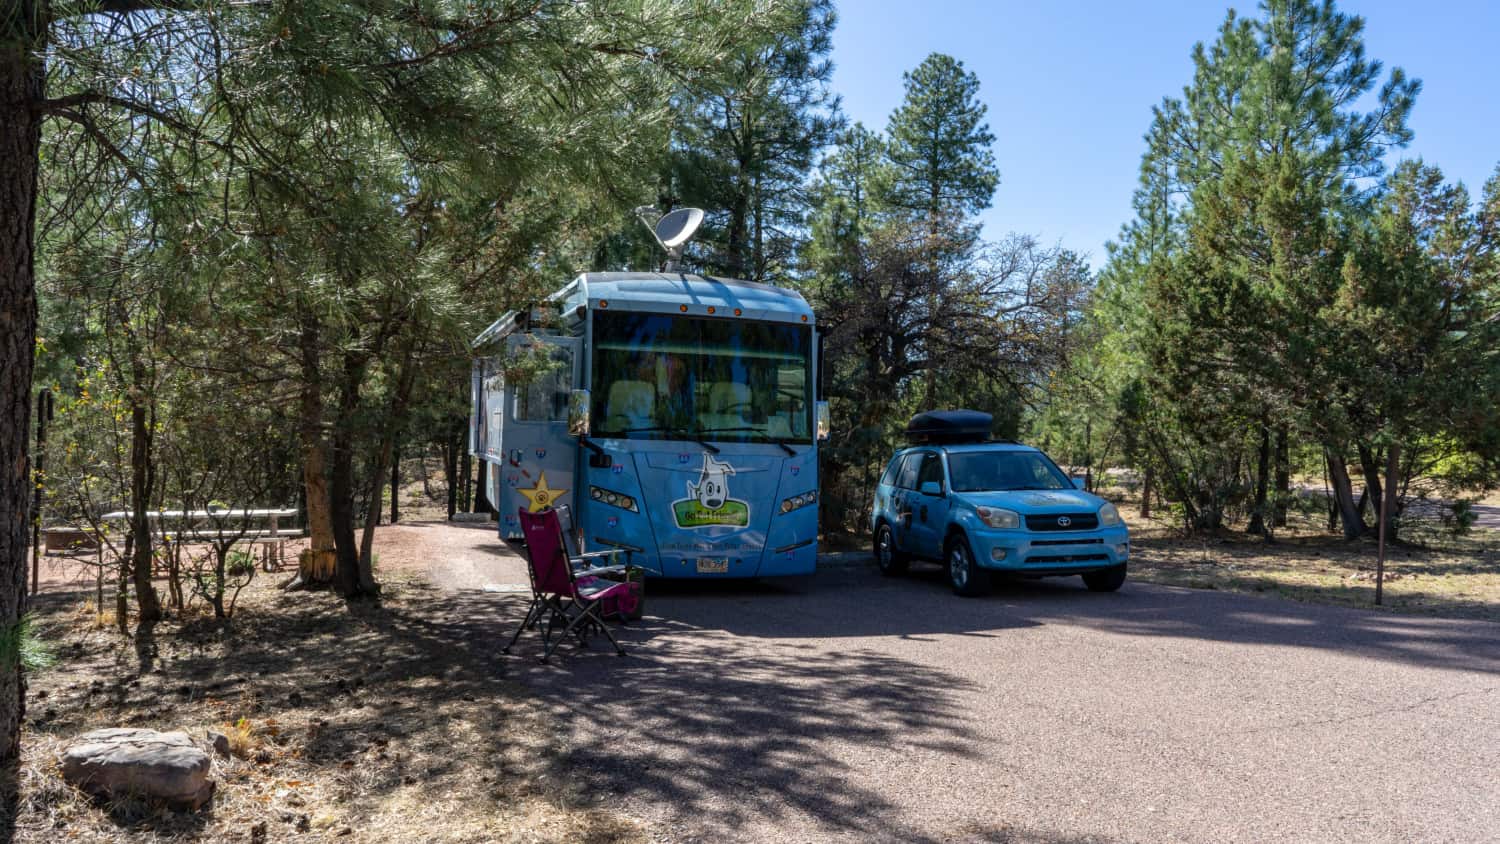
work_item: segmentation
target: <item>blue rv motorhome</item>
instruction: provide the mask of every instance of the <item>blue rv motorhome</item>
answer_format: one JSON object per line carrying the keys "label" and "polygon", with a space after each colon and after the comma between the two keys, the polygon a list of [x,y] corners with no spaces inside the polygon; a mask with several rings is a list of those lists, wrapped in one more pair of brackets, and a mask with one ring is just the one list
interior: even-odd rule
{"label": "blue rv motorhome", "polygon": [[650,574],[671,577],[757,577],[808,574],[814,571],[817,550],[818,442],[827,436],[828,408],[818,395],[819,345],[814,315],[805,300],[794,291],[756,283],[681,273],[614,272],[583,274],[528,313],[507,312],[475,340],[471,450],[489,464],[488,488],[504,538],[519,538],[518,508],[536,511],[558,504],[570,504],[588,550],[622,549]]}

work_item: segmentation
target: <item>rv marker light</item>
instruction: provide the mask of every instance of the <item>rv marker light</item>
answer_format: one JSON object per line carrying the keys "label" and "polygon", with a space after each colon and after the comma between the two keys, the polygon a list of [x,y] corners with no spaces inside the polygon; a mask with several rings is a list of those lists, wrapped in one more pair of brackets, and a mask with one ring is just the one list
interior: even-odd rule
{"label": "rv marker light", "polygon": [[742,309],[736,307],[733,311],[734,316],[742,316]]}
{"label": "rv marker light", "polygon": [[679,311],[685,313],[688,311],[688,307],[685,303],[679,306]]}
{"label": "rv marker light", "polygon": [[711,315],[716,313],[716,308],[713,306],[707,306],[707,313]]}

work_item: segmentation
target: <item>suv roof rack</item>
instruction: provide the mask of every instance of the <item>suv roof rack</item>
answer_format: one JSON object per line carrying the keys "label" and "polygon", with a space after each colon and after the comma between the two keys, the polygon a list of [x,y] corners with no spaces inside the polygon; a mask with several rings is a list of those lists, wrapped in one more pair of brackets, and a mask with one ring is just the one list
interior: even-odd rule
{"label": "suv roof rack", "polygon": [[907,439],[916,444],[949,444],[995,442],[1011,442],[1007,440],[991,438],[992,414],[972,410],[960,409],[958,410],[930,411],[917,414],[909,421],[905,431]]}

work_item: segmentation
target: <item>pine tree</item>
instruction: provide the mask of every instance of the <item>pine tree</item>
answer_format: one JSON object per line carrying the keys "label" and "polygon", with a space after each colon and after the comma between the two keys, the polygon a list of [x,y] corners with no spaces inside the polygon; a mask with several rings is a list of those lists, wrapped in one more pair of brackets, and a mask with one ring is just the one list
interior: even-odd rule
{"label": "pine tree", "polygon": [[774,29],[768,38],[749,38],[716,71],[681,93],[678,108],[687,115],[677,137],[672,177],[676,201],[705,208],[710,214],[698,251],[709,253],[704,262],[711,271],[756,281],[787,283],[804,236],[808,176],[821,151],[832,142],[840,127],[839,100],[829,87],[833,69],[830,57],[836,15],[831,0],[799,0],[769,22]]}
{"label": "pine tree", "polygon": [[990,145],[996,140],[984,118],[988,108],[978,98],[979,80],[975,74],[965,70],[962,63],[950,56],[934,52],[915,69],[903,75],[906,97],[889,119],[887,154],[893,169],[885,203],[931,222],[942,220],[961,222],[990,206],[1000,177]]}

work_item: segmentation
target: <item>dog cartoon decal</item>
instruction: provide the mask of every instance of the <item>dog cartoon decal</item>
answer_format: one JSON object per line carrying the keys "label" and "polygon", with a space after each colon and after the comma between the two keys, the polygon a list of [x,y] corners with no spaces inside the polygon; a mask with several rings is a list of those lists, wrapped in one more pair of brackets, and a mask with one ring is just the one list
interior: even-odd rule
{"label": "dog cartoon decal", "polygon": [[716,459],[705,452],[697,481],[688,481],[686,485],[687,497],[673,503],[674,520],[679,528],[696,528],[720,526],[747,526],[749,519],[749,510],[747,502],[731,498],[728,478],[736,474],[733,465]]}
{"label": "dog cartoon decal", "polygon": [[728,496],[727,476],[736,474],[732,465],[720,461],[705,453],[703,467],[697,484],[688,481],[687,492],[689,498],[696,498],[706,509],[715,510],[720,508]]}

